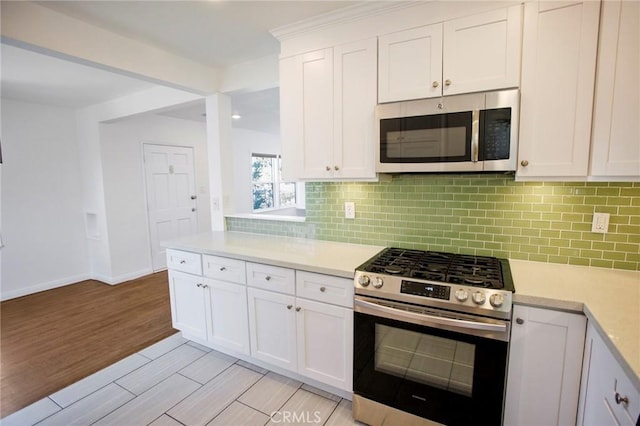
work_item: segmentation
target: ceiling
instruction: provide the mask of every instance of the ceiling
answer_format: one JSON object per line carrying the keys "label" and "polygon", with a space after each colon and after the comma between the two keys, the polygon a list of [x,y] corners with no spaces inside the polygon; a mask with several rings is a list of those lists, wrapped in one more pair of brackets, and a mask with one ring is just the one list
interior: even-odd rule
{"label": "ceiling", "polygon": [[[88,23],[210,66],[224,67],[279,53],[279,44],[268,30],[358,3],[351,1],[247,1],[241,0],[175,1],[42,1],[37,4]],[[69,61],[2,44],[1,49],[1,97],[74,108],[79,108],[117,98],[152,87],[150,83]],[[256,92],[231,94],[233,110],[241,115],[241,119],[233,121],[233,126],[272,133],[279,133],[279,109],[278,88]],[[180,118],[204,121],[204,102],[200,105],[191,105],[182,111],[176,110],[162,113]]]}

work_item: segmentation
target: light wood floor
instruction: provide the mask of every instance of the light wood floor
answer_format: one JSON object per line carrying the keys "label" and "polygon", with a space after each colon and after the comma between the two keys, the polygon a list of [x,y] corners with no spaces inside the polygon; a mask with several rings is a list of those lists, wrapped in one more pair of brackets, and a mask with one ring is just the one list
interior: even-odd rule
{"label": "light wood floor", "polygon": [[145,277],[114,286],[91,280],[7,301],[0,303],[0,418],[14,412],[176,332],[172,327],[171,321],[167,272],[160,272]]}

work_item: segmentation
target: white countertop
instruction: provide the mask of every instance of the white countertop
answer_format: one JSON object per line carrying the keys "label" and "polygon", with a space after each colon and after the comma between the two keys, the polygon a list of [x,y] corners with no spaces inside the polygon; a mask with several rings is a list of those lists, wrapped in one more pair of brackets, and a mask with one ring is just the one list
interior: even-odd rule
{"label": "white countertop", "polygon": [[590,321],[594,322],[604,336],[609,336],[605,341],[632,380],[635,380],[636,387],[640,390],[640,272],[516,260],[509,260],[515,285],[514,303],[573,311],[584,312]]}
{"label": "white countertop", "polygon": [[200,234],[160,243],[164,247],[221,256],[231,257],[252,262],[262,263],[349,278],[353,278],[356,268],[385,247],[325,241],[236,232],[224,232],[220,231]]}
{"label": "white countertop", "polygon": [[[615,356],[640,390],[640,272],[516,260],[509,260],[516,290],[514,303],[568,311],[583,312],[601,331]],[[195,235],[161,243],[164,247],[233,258],[349,278],[353,278],[355,268],[379,252],[384,247],[236,232],[225,232],[221,231]]]}

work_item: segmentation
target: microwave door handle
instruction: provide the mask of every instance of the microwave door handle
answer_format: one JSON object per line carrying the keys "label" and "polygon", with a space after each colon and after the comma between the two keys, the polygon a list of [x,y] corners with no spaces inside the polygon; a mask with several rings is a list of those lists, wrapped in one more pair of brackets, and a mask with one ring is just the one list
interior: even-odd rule
{"label": "microwave door handle", "polygon": [[479,161],[479,124],[480,112],[477,108],[472,111],[472,131],[471,150],[472,160],[474,163]]}
{"label": "microwave door handle", "polygon": [[374,302],[365,301],[356,298],[354,302],[355,311],[376,316],[382,316],[378,314],[383,314],[397,320],[410,322],[415,324],[428,326],[439,325],[444,325],[467,329],[501,332],[507,331],[507,324],[492,324],[480,322],[447,318],[425,314],[415,313],[380,305]]}

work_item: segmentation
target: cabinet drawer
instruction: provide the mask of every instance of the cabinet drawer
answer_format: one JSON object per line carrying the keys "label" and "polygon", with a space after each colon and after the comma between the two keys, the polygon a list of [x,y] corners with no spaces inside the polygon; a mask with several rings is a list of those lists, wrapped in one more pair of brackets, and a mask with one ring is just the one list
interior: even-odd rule
{"label": "cabinet drawer", "polygon": [[320,274],[301,271],[296,271],[296,295],[300,297],[343,306],[353,309],[353,298],[354,290],[353,280]]}
{"label": "cabinet drawer", "polygon": [[246,284],[245,261],[240,260],[209,255],[203,255],[203,261],[204,275],[215,279],[240,284]]}
{"label": "cabinet drawer", "polygon": [[168,269],[175,270],[197,275],[201,275],[202,273],[201,255],[200,254],[171,249],[166,249],[167,261],[167,265]]}
{"label": "cabinet drawer", "polygon": [[293,295],[295,292],[295,271],[291,269],[262,264],[250,263],[246,263],[247,277],[247,284],[250,286]]}

